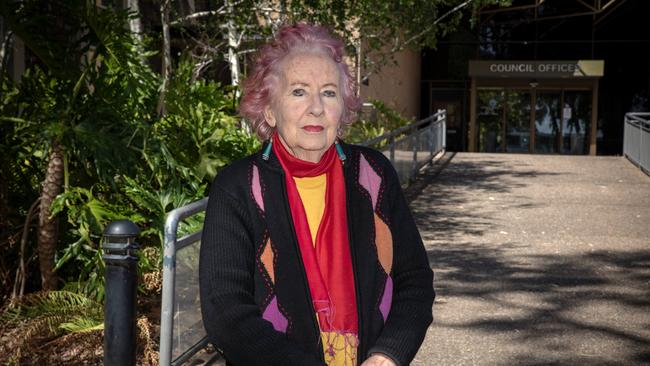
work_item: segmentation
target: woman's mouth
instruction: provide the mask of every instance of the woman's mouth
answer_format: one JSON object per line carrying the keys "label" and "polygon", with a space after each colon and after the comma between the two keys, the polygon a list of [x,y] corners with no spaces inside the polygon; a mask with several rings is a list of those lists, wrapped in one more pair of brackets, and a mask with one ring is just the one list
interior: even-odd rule
{"label": "woman's mouth", "polygon": [[320,132],[324,129],[322,126],[314,125],[307,125],[303,127],[304,130],[308,132]]}

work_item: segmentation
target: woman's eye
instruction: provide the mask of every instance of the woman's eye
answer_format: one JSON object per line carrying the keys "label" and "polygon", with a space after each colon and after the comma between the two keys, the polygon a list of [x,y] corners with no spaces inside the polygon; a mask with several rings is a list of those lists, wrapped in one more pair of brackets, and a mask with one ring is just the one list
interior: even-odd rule
{"label": "woman's eye", "polygon": [[336,97],[336,92],[332,90],[327,90],[323,92],[323,95],[327,97]]}
{"label": "woman's eye", "polygon": [[295,89],[292,91],[292,95],[295,96],[304,96],[305,94],[305,90],[303,89]]}

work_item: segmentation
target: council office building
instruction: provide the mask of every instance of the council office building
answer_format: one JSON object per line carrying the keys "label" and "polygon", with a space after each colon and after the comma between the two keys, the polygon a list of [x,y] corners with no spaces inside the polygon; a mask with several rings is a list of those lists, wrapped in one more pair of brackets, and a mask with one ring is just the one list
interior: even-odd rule
{"label": "council office building", "polygon": [[469,131],[476,131],[469,135],[469,150],[484,152],[525,152],[571,154],[596,154],[598,87],[599,78],[603,76],[604,64],[602,60],[552,61],[473,61],[469,61],[469,74],[471,78]]}
{"label": "council office building", "polygon": [[450,151],[551,154],[621,154],[622,148],[624,114],[630,111],[649,111],[648,94],[650,87],[650,32],[647,27],[650,1],[630,0],[589,1],[585,0],[515,0],[510,8],[481,8],[475,27],[463,27],[440,41],[437,49],[422,49],[420,76],[420,117],[428,116],[438,109],[447,109],[447,144]]}

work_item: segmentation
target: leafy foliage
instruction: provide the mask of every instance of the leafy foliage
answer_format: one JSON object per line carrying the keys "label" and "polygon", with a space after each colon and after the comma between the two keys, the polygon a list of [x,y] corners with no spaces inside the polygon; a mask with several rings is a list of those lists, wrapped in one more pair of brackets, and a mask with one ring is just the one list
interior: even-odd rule
{"label": "leafy foliage", "polygon": [[[37,55],[46,54],[55,57],[43,56],[44,67],[36,66],[25,72],[13,99],[5,102],[3,110],[4,121],[11,120],[15,123],[14,134],[20,138],[23,145],[39,146],[34,152],[36,158],[46,158],[45,152],[51,141],[55,139],[64,145],[69,162],[77,163],[90,176],[96,175],[103,182],[111,182],[113,170],[128,170],[134,159],[124,147],[124,140],[131,136],[133,128],[146,119],[152,94],[156,91],[156,75],[143,63],[145,55],[134,52],[138,41],[124,28],[126,13],[100,10],[91,3],[76,1],[57,4],[32,1],[21,7],[7,9],[7,5],[1,9],[7,13],[10,25],[18,28],[16,32]],[[58,25],[56,19],[50,19],[62,9],[68,13],[65,25]],[[33,32],[32,27],[42,27],[52,22],[52,32]],[[76,37],[60,37],[71,32]],[[45,24],[34,24],[41,21]]]}
{"label": "leafy foliage", "polygon": [[[259,149],[260,143],[242,128],[237,113],[237,90],[214,81],[202,79],[197,71],[197,59],[186,53],[175,65],[165,98],[166,114],[159,118],[156,109],[162,77],[152,69],[150,45],[129,32],[127,12],[113,9],[100,9],[90,0],[32,0],[17,2],[0,2],[0,14],[38,60],[14,83],[0,74],[0,151],[5,157],[0,172],[9,192],[12,215],[20,219],[38,196],[51,143],[56,140],[65,150],[65,190],[53,202],[50,213],[63,218],[60,227],[63,235],[56,259],[56,271],[66,282],[66,288],[98,301],[103,299],[103,265],[100,242],[104,226],[115,219],[129,218],[142,229],[140,240],[149,254],[140,258],[141,274],[159,272],[160,266],[165,214],[172,209],[204,197],[213,178],[223,166]],[[426,1],[386,2],[373,0],[354,2],[336,1],[279,2],[275,18],[264,12],[268,3],[261,1],[233,2],[234,8],[216,11],[207,19],[215,23],[180,22],[182,35],[194,36],[192,27],[210,29],[213,37],[207,40],[207,48],[220,41],[223,21],[232,21],[240,37],[251,47],[273,33],[276,19],[290,21],[305,20],[328,24],[350,41],[351,52],[363,41],[367,43],[369,53],[394,45],[401,47],[408,37],[417,35],[432,17],[457,5],[459,1]],[[373,101],[376,119],[364,119],[349,128],[346,139],[353,143],[367,140],[410,122],[380,102]],[[447,25],[440,24],[426,36],[417,37],[417,45],[433,44],[437,34],[452,28],[461,15],[457,13]],[[195,229],[201,224],[201,216],[182,223],[181,230]],[[11,230],[18,232],[18,219]],[[15,248],[9,255],[17,256]]]}
{"label": "leafy foliage", "polygon": [[[210,182],[221,167],[254,151],[260,144],[239,128],[234,91],[217,83],[194,78],[190,59],[181,59],[165,99],[168,112],[162,119],[155,112],[160,78],[149,66],[147,58],[153,54],[130,33],[125,25],[128,17],[125,12],[98,9],[93,3],[74,1],[62,5],[74,19],[68,20],[64,27],[75,30],[79,37],[61,40],[78,61],[70,71],[65,58],[58,65],[55,58],[46,58],[41,66],[35,66],[25,72],[20,83],[13,85],[6,78],[2,79],[3,94],[0,106],[0,127],[4,133],[0,147],[10,153],[12,164],[7,170],[16,172],[10,187],[13,197],[22,186],[31,187],[22,193],[23,201],[32,202],[38,193],[50,142],[55,139],[65,146],[65,191],[53,202],[51,214],[65,217],[63,246],[57,253],[56,270],[67,281],[67,287],[98,300],[103,298],[103,263],[99,246],[103,229],[108,222],[122,218],[130,219],[142,228],[141,243],[161,252],[165,216],[168,211],[203,197]],[[36,27],[25,16],[51,23],[50,4],[36,1],[24,7],[3,4],[0,9],[20,31],[28,32]],[[31,38],[25,35],[29,47],[48,55],[61,49],[51,50],[47,34],[36,34]],[[141,258],[141,273],[159,270],[161,255],[154,254]],[[35,178],[25,185],[24,173],[32,173]],[[42,17],[35,13],[37,9],[46,10]]]}
{"label": "leafy foliage", "polygon": [[286,3],[286,9],[280,9],[280,19],[285,19],[290,22],[305,21],[313,22],[330,26],[346,40],[349,53],[353,55],[358,53],[360,66],[368,73],[376,72],[388,63],[395,63],[394,54],[406,48],[418,49],[424,47],[435,48],[439,39],[455,30],[463,18],[469,18],[471,22],[474,13],[482,7],[490,5],[509,6],[512,0],[402,0],[396,1],[374,0],[347,1],[342,0],[319,0],[306,2],[294,1]]}
{"label": "leafy foliage", "polygon": [[355,68],[363,69],[362,79],[378,71],[388,63],[396,64],[395,54],[406,48],[435,48],[439,39],[457,29],[463,19],[473,24],[478,9],[489,5],[509,6],[513,0],[400,0],[396,1],[374,0],[358,0],[352,1],[336,0],[288,1],[251,0],[221,2],[206,2],[192,14],[187,14],[187,8],[180,1],[172,12],[170,25],[181,34],[191,45],[191,52],[196,62],[195,74],[200,74],[209,70],[215,73],[215,68],[222,62],[229,63],[232,79],[239,80],[240,65],[245,64],[247,54],[255,51],[259,44],[273,36],[281,25],[303,21],[325,25],[342,37]]}
{"label": "leafy foliage", "polygon": [[[33,171],[36,178],[27,194],[38,192],[50,145],[55,141],[64,147],[64,175],[66,191],[55,201],[50,214],[54,215],[65,212],[68,224],[64,239],[73,242],[61,251],[56,268],[60,269],[67,264],[73,265],[69,272],[79,272],[71,280],[82,285],[84,292],[98,299],[103,295],[101,254],[94,239],[98,239],[104,224],[130,208],[117,209],[103,201],[113,202],[117,188],[114,179],[116,173],[128,175],[136,174],[139,161],[137,152],[132,148],[133,138],[150,117],[156,92],[157,76],[144,61],[147,54],[137,53],[138,40],[124,27],[127,17],[125,12],[101,11],[93,2],[77,1],[65,2],[60,9],[51,7],[58,4],[33,1],[22,6],[18,3],[4,4],[0,9],[29,48],[37,55],[44,54],[42,64],[33,66],[24,73],[19,84],[11,86],[12,92],[3,100],[0,118],[12,144],[20,148],[8,149],[12,156],[24,156],[12,168],[18,171]],[[70,15],[62,22],[53,18],[62,8]],[[52,25],[50,32],[26,33],[45,25]],[[59,48],[51,49],[58,41],[64,43]],[[71,55],[58,55],[63,49]],[[94,197],[93,189],[103,194]],[[65,36],[69,30],[75,37]],[[34,24],[40,20],[45,24]]]}
{"label": "leafy foliage", "polygon": [[346,141],[353,143],[358,143],[369,140],[382,135],[387,132],[412,123],[414,120],[403,117],[399,113],[382,102],[377,100],[371,100],[372,109],[367,115],[362,115],[360,120],[352,124],[346,131]]}
{"label": "leafy foliage", "polygon": [[79,187],[73,187],[58,196],[52,206],[52,214],[54,215],[64,211],[71,228],[67,236],[77,240],[62,249],[59,253],[56,263],[57,270],[69,264],[74,268],[66,286],[68,289],[85,294],[95,299],[101,300],[104,295],[104,263],[102,259],[102,254],[99,244],[104,227],[111,221],[127,217],[135,222],[144,222],[144,217],[132,209],[116,204],[110,204],[101,200],[104,195],[111,192],[95,192],[91,189]]}

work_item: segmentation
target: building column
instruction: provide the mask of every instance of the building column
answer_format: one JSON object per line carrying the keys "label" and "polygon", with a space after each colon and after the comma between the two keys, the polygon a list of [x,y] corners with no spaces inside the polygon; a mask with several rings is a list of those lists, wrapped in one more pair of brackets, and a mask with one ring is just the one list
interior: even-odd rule
{"label": "building column", "polygon": [[530,126],[529,149],[529,153],[535,153],[536,137],[536,126],[535,122],[536,106],[536,87],[531,87],[530,106],[531,106],[530,111]]}
{"label": "building column", "polygon": [[597,138],[598,104],[599,81],[596,79],[593,84],[592,93],[591,127],[590,138],[590,142],[589,155],[597,155]]}
{"label": "building column", "polygon": [[472,77],[471,81],[470,98],[470,117],[468,133],[469,133],[469,152],[477,152],[477,140],[478,134],[476,122],[477,91],[477,87],[476,78]]}

